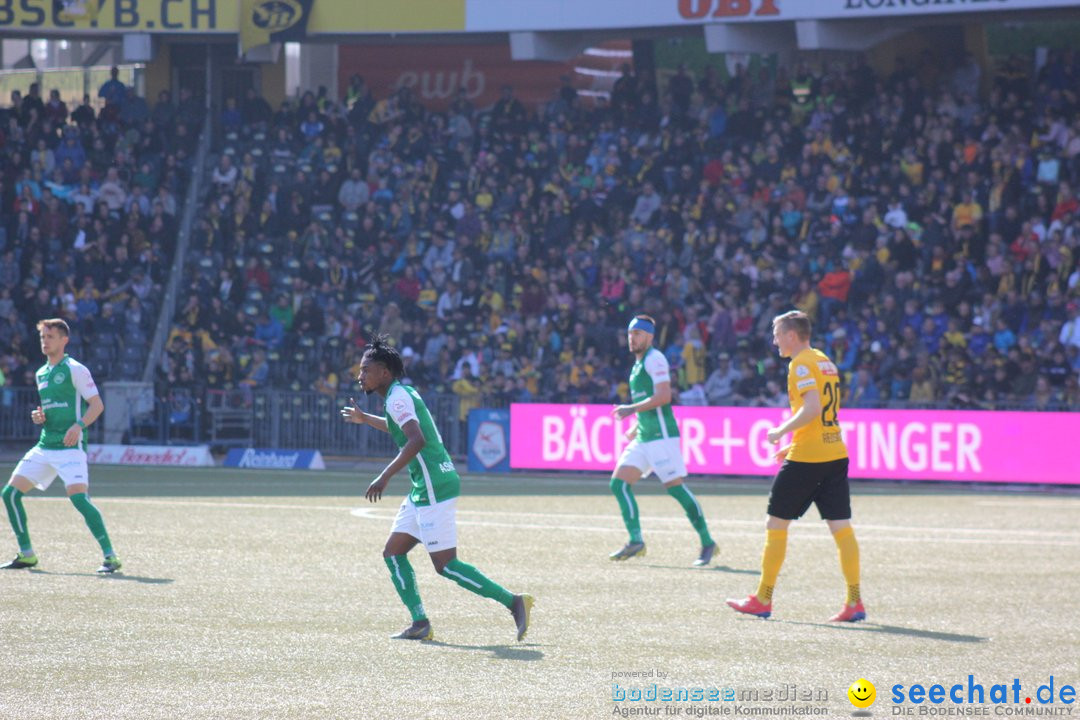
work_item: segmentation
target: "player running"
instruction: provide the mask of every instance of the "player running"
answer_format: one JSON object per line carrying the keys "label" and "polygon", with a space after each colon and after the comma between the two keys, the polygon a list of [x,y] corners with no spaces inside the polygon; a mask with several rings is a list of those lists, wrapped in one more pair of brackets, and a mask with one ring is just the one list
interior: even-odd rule
{"label": "player running", "polygon": [[64,483],[69,499],[82,516],[104,553],[104,560],[97,573],[110,574],[120,570],[122,564],[113,549],[101,515],[88,496],[89,478],[84,430],[102,414],[104,406],[90,372],[85,366],[65,354],[70,334],[68,324],[62,319],[46,319],[37,323],[42,351],[48,361],[35,373],[41,404],[31,412],[32,422],[43,426],[38,444],[25,454],[14,470],[9,482],[0,493],[19,547],[16,557],[0,569],[34,568],[39,563],[30,539],[22,497],[35,486],[44,492],[59,474]]}
{"label": "player running", "polygon": [[526,594],[514,594],[492,581],[474,567],[457,559],[456,503],[460,490],[460,478],[428,410],[416,390],[399,382],[404,373],[402,358],[383,335],[371,340],[361,360],[358,382],[366,394],[377,393],[384,398],[385,417],[362,412],[354,400],[340,412],[345,420],[389,433],[400,450],[398,454],[369,486],[364,496],[377,503],[395,473],[408,467],[412,488],[401,504],[383,551],[383,556],[398,594],[412,616],[412,625],[393,637],[404,639],[431,640],[434,636],[419,595],[415,575],[406,554],[419,543],[427,550],[437,572],[473,593],[495,600],[509,609],[517,626],[517,640],[522,640],[527,632],[534,598]]}
{"label": "player running", "polygon": [[793,415],[779,426],[768,431],[768,440],[775,445],[788,433],[794,431],[791,444],[778,450],[774,456],[783,463],[775,478],[768,503],[767,536],[762,558],[762,570],[757,592],[743,600],[728,599],[726,603],[736,611],[765,618],[771,615],[773,590],[786,554],[787,530],[792,521],[802,516],[812,503],[816,504],[822,518],[826,521],[836,543],[847,590],[844,607],[829,620],[836,622],[858,622],[867,617],[860,595],[859,551],[851,521],[850,494],[848,479],[848,456],[838,420],[840,389],[837,368],[824,353],[810,346],[811,322],[801,311],[792,311],[773,318],[773,340],[781,357],[791,358],[788,373],[788,394]]}
{"label": "player running", "polygon": [[619,561],[646,555],[646,550],[641,531],[638,507],[631,487],[644,475],[655,472],[669,494],[679,502],[700,538],[701,548],[695,566],[709,565],[717,547],[709,533],[700,504],[684,483],[687,473],[680,445],[679,432],[671,406],[672,395],[669,364],[662,352],[652,347],[656,321],[646,315],[638,315],[630,323],[627,330],[629,350],[637,357],[629,379],[632,404],[616,406],[611,413],[621,419],[637,414],[637,423],[626,433],[630,442],[620,457],[610,482],[610,488],[618,501],[624,522],[630,536],[627,545],[609,556],[611,560]]}

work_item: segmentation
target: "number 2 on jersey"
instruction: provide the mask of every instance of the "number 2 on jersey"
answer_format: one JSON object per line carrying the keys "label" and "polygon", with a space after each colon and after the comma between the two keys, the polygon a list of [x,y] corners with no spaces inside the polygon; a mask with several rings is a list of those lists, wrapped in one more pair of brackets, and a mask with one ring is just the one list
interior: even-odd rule
{"label": "number 2 on jersey", "polygon": [[821,421],[824,427],[834,427],[838,425],[838,410],[840,395],[839,384],[837,380],[827,380],[824,384],[824,392],[826,403],[822,406],[821,417]]}

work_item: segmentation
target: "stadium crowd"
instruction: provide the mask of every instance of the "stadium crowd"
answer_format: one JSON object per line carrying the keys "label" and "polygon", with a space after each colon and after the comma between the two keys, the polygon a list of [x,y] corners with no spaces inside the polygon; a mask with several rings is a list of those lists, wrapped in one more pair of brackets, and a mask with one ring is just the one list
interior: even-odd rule
{"label": "stadium crowd", "polygon": [[[624,396],[629,359],[624,338],[627,318],[644,311],[658,319],[657,342],[673,364],[682,403],[786,404],[784,369],[769,342],[769,321],[778,313],[797,306],[815,319],[814,344],[826,350],[844,372],[847,406],[906,404],[945,407],[1080,408],[1080,200],[1080,69],[1072,52],[1054,54],[1037,71],[1014,59],[989,78],[970,56],[949,64],[928,54],[880,76],[863,60],[737,72],[724,79],[707,67],[693,76],[683,68],[655,85],[626,68],[606,102],[586,103],[566,81],[543,108],[526,108],[508,87],[491,109],[477,110],[462,92],[445,111],[431,111],[407,88],[379,98],[356,76],[339,104],[322,89],[275,109],[253,91],[228,103],[217,119],[223,139],[187,258],[186,292],[168,340],[160,378],[168,387],[288,387],[334,394],[348,390],[362,347],[373,332],[387,332],[401,344],[412,380],[429,390],[456,393],[468,407],[512,401],[611,401]],[[183,148],[177,147],[164,165],[183,166]]]}
{"label": "stadium crowd", "polygon": [[88,94],[71,113],[56,89],[43,99],[38,82],[11,94],[9,107],[0,107],[0,385],[35,387],[34,373],[42,362],[36,324],[42,318],[63,317],[73,330],[68,352],[89,364],[97,379],[140,379],[157,315],[161,286],[168,274],[176,238],[178,201],[185,191],[195,144],[200,111],[193,103],[177,108],[165,93],[152,109],[118,78],[119,70],[113,67],[110,79],[101,86],[96,105]]}
{"label": "stadium crowd", "polygon": [[627,68],[607,102],[587,106],[566,82],[545,108],[526,109],[508,87],[491,109],[480,113],[460,94],[446,112],[429,112],[409,90],[375,98],[361,77],[353,78],[343,105],[311,92],[275,112],[252,93],[220,118],[229,135],[197,233],[190,295],[170,339],[167,377],[202,377],[212,387],[281,385],[334,393],[355,377],[358,350],[373,332],[387,332],[400,342],[415,383],[461,396],[465,406],[506,401],[611,401],[622,396],[629,359],[621,339],[628,316],[644,311],[657,316],[657,341],[677,369],[682,402],[786,404],[783,370],[767,340],[770,318],[794,305],[815,318],[817,343],[836,359],[846,378],[847,405],[906,404],[975,407],[1080,408],[1076,377],[1080,366],[1080,205],[1072,188],[1080,183],[1080,72],[1072,53],[1060,53],[1035,73],[1013,60],[991,79],[967,56],[948,73],[929,55],[882,78],[861,60],[816,69],[804,64],[753,77],[742,69],[722,82],[707,69],[694,78],[681,69],[665,81],[662,93]]}

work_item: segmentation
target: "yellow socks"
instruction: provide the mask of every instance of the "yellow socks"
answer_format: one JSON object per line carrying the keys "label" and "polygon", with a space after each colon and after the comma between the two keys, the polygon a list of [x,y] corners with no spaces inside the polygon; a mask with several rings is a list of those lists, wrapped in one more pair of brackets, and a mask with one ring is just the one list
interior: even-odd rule
{"label": "yellow socks", "polygon": [[[768,529],[766,541],[762,556],[762,570],[756,597],[763,604],[767,605],[771,603],[773,591],[786,554],[787,529]],[[856,578],[857,576],[857,563],[856,565]]]}
{"label": "yellow socks", "polygon": [[846,604],[853,606],[860,602],[860,575],[859,550],[853,527],[847,526],[836,532],[833,537],[838,549],[840,563],[847,587]]}

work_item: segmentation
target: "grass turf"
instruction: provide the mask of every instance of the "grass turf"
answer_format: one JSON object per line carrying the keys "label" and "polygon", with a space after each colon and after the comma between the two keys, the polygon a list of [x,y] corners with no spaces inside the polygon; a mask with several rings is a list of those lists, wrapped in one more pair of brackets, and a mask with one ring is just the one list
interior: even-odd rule
{"label": "grass turf", "polygon": [[[409,622],[381,558],[381,548],[406,482],[399,475],[383,502],[370,506],[361,496],[370,477],[353,473],[95,468],[92,490],[125,566],[122,576],[96,577],[99,549],[58,486],[26,497],[27,520],[41,563],[38,570],[0,573],[4,635],[0,647],[0,718],[63,720],[69,718],[572,718],[607,717],[626,704],[612,702],[612,686],[731,687],[737,692],[790,687],[828,693],[824,717],[851,717],[846,687],[861,676],[878,685],[875,715],[886,716],[891,685],[964,683],[970,673],[987,688],[1019,678],[1029,696],[1053,674],[1057,685],[1080,682],[1079,578],[1080,497],[913,486],[856,486],[853,504],[869,621],[837,627],[824,621],[840,607],[844,591],[833,542],[815,512],[793,526],[770,621],[735,615],[722,601],[755,590],[762,538],[766,485],[692,482],[720,548],[712,568],[691,568],[699,545],[680,508],[653,480],[637,485],[648,556],[617,564],[605,557],[626,540],[615,502],[599,477],[466,477],[458,518],[461,557],[510,589],[538,597],[527,641],[516,644],[510,613],[438,576],[419,548],[410,555],[437,640],[423,644],[387,639]],[[682,715],[736,703],[670,703]],[[653,671],[652,678],[613,678],[613,673]],[[743,707],[764,708],[778,704],[760,701]]]}

